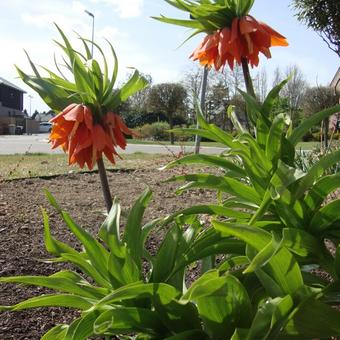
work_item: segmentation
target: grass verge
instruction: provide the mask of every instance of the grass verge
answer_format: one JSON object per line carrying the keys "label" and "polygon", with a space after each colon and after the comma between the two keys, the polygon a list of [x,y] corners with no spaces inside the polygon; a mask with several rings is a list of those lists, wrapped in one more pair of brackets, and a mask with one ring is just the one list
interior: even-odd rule
{"label": "grass verge", "polygon": [[[8,180],[22,178],[26,178],[46,176],[53,176],[83,171],[76,166],[69,166],[67,162],[67,156],[63,154],[56,154],[30,153],[32,154],[16,155],[0,155],[0,180]],[[172,158],[167,155],[149,154],[137,152],[138,153],[123,155],[123,159],[117,159],[117,163],[114,167],[110,162],[105,162],[107,169],[133,169],[141,169],[156,168],[166,164]]]}
{"label": "grass verge", "polygon": [[[171,145],[170,141],[157,141],[143,140],[131,139],[127,141],[129,144],[148,145]],[[308,150],[312,150],[320,146],[320,142],[302,142],[297,144],[297,149]],[[208,147],[221,147],[221,148],[225,147],[223,144],[215,142],[201,142],[201,146]],[[194,146],[195,143],[192,141],[182,142],[178,142],[178,140],[175,144],[175,145],[180,146]]]}

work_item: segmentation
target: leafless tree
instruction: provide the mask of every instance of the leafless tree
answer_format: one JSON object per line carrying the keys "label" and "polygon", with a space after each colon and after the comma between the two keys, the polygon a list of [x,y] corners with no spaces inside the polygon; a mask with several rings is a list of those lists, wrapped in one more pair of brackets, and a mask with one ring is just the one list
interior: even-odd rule
{"label": "leafless tree", "polygon": [[254,85],[255,92],[257,97],[260,102],[262,102],[265,100],[268,90],[267,72],[266,72],[265,68],[261,68],[257,73],[255,78]]}
{"label": "leafless tree", "polygon": [[283,81],[283,76],[281,70],[279,66],[277,66],[274,71],[273,76],[272,88],[276,86]]}
{"label": "leafless tree", "polygon": [[296,65],[291,65],[286,68],[284,75],[285,78],[291,77],[287,84],[282,91],[282,96],[287,98],[290,111],[290,115],[294,125],[296,123],[299,117],[298,113],[301,108],[304,94],[307,87],[307,83],[303,74],[300,68]]}

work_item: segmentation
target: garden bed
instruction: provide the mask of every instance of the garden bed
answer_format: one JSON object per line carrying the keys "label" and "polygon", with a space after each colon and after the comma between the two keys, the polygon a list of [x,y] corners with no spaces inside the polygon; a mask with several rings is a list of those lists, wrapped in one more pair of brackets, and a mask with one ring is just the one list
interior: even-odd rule
{"label": "garden bed", "polygon": [[[44,179],[39,178],[5,181],[0,184],[0,277],[19,275],[49,275],[62,268],[61,264],[46,264],[38,260],[50,258],[44,247],[42,220],[39,206],[48,207],[48,203],[44,196],[43,189],[46,188],[51,191],[63,208],[69,212],[76,222],[95,234],[103,220],[104,202],[102,196],[98,173],[76,173]],[[202,204],[215,201],[216,197],[215,193],[204,191],[190,191],[178,197],[174,192],[177,184],[161,182],[175,174],[183,173],[184,169],[161,171],[155,169],[162,164],[155,162],[152,168],[137,170],[109,172],[108,176],[112,192],[120,198],[123,209],[127,209],[148,184],[154,193],[153,200],[146,212],[146,220],[166,215],[177,210],[198,203]],[[0,339],[38,339],[49,329],[56,324],[68,322],[75,317],[76,313],[72,311],[58,308],[47,308],[20,312],[0,312]],[[27,298],[49,292],[47,289],[9,284],[2,284],[0,291],[0,305],[7,305],[16,303]],[[59,239],[70,244],[75,244],[75,240],[69,236],[67,229],[53,210],[49,209],[53,234]],[[150,250],[158,246],[160,238],[156,234],[149,241]]]}

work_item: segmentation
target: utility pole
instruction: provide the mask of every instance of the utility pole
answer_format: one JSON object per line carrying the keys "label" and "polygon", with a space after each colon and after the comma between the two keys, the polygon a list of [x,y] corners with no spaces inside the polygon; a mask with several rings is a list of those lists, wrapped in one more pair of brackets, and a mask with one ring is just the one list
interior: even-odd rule
{"label": "utility pole", "polygon": [[32,117],[32,108],[31,103],[33,96],[32,95],[28,95],[29,99],[29,116]]}
{"label": "utility pole", "polygon": [[[200,103],[202,112],[204,113],[205,109],[205,102],[207,86],[209,69],[206,65],[206,67],[204,67],[202,84],[201,91],[201,98]],[[199,154],[200,150],[201,136],[197,135],[196,134],[195,141],[195,154]],[[197,119],[197,129],[199,129],[199,123]]]}

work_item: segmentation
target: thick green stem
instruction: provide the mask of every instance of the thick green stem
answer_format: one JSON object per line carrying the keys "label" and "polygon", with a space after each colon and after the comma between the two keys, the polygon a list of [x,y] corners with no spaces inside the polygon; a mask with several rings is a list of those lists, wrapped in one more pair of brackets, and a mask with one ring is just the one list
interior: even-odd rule
{"label": "thick green stem", "polygon": [[249,68],[248,61],[246,58],[242,58],[242,65],[243,73],[245,81],[247,93],[255,98],[257,98],[256,97],[252,81]]}
{"label": "thick green stem", "polygon": [[[255,91],[254,90],[253,83],[251,77],[249,68],[248,61],[246,58],[242,58],[242,68],[245,82],[246,88],[247,93],[251,96],[256,99]],[[249,111],[247,107],[246,120],[247,128],[250,133],[251,130],[250,123],[249,121],[251,117],[249,117]],[[255,124],[255,122],[252,123]]]}
{"label": "thick green stem", "polygon": [[109,185],[106,172],[105,166],[102,158],[100,158],[97,162],[98,170],[100,177],[103,194],[107,210],[108,213],[111,209],[112,205],[112,197],[110,191]]}

